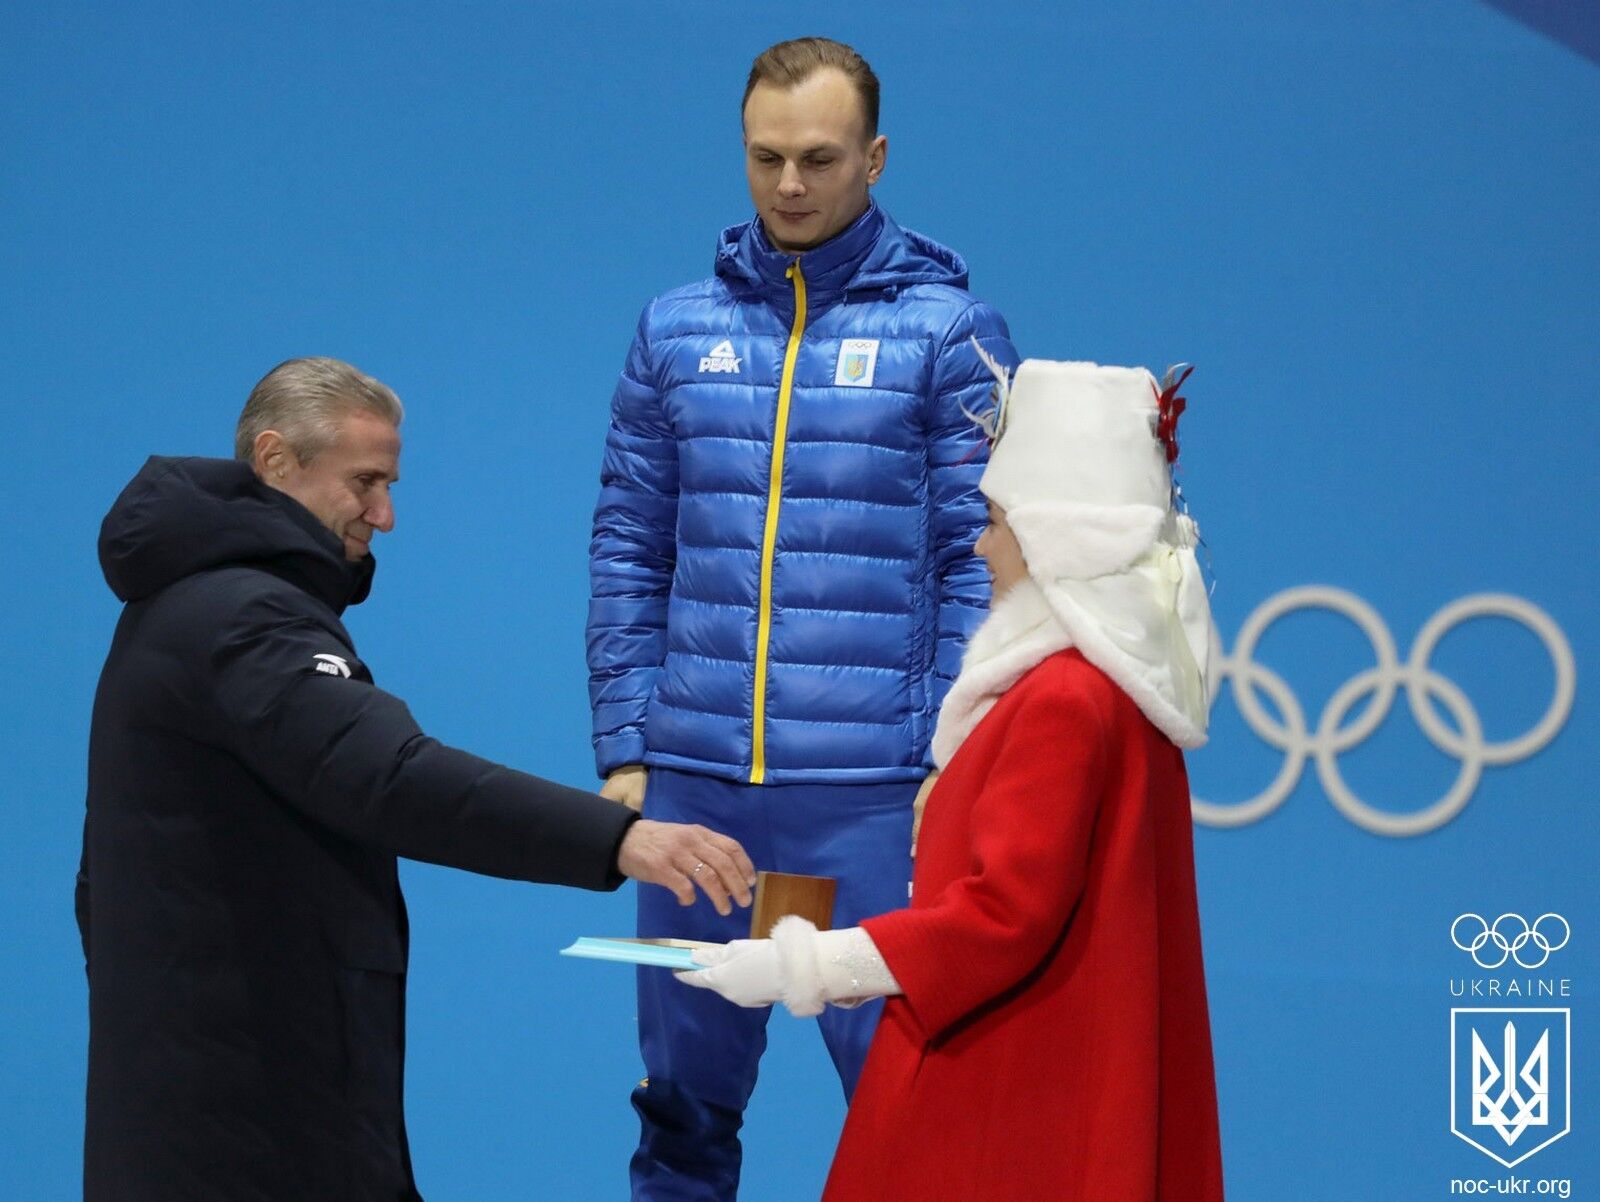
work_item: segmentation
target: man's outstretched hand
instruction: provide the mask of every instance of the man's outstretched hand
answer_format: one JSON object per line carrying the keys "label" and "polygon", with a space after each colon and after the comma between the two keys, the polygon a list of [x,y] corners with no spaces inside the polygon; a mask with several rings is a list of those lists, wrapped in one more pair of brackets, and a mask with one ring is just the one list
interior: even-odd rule
{"label": "man's outstretched hand", "polygon": [[693,905],[696,887],[703,891],[721,915],[731,914],[731,900],[746,908],[750,905],[757,872],[741,845],[731,838],[700,826],[639,819],[630,826],[621,844],[617,860],[619,872],[632,879],[666,887],[674,893],[682,906]]}

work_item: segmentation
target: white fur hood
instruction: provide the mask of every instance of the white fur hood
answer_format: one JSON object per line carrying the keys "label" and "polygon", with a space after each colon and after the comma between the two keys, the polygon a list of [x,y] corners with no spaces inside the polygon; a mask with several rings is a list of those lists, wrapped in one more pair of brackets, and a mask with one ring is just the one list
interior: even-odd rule
{"label": "white fur hood", "polygon": [[980,487],[1005,512],[1031,576],[998,601],[972,641],[942,711],[933,742],[934,760],[942,767],[1000,694],[1048,654],[1073,646],[1121,687],[1159,729],[1179,747],[1196,748],[1206,739],[1211,665],[1218,646],[1204,583],[1194,552],[1200,535],[1193,520],[1174,511],[1164,446],[1156,436],[1158,388],[1144,369],[1027,360],[1011,382],[1000,371],[1002,407],[995,446]]}

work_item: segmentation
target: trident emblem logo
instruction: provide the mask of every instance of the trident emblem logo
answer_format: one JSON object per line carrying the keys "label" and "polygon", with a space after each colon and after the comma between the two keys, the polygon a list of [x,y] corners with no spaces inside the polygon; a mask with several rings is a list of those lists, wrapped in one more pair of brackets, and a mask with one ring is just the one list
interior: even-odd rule
{"label": "trident emblem logo", "polygon": [[[1569,1129],[1570,1010],[1564,1009],[1457,1009],[1451,1011],[1451,1132],[1507,1167],[1514,1166],[1566,1134]],[[1537,1144],[1524,1139],[1531,1129],[1546,1128],[1561,1127]],[[1468,1117],[1464,1127],[1460,1121],[1463,1110]]]}
{"label": "trident emblem logo", "polygon": [[1549,1031],[1540,1032],[1536,1046],[1520,1067],[1517,1062],[1517,1031],[1514,1023],[1508,1021],[1503,1028],[1502,1058],[1499,1063],[1491,1056],[1478,1030],[1472,1030],[1472,1125],[1493,1127],[1509,1147],[1515,1144],[1528,1126],[1548,1126],[1549,1062]]}

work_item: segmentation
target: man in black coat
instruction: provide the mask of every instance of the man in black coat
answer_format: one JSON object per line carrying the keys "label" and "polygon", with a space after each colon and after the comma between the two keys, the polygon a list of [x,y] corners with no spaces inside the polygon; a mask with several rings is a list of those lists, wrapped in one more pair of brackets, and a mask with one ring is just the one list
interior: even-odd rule
{"label": "man in black coat", "polygon": [[102,526],[99,556],[109,585],[126,604],[96,694],[91,735],[87,813],[76,904],[91,993],[84,1197],[92,1200],[417,1201],[401,1111],[407,923],[395,865],[399,855],[503,877],[605,890],[629,877],[670,887],[686,905],[699,885],[720,909],[749,902],[754,870],[738,843],[702,828],[641,821],[627,807],[486,761],[426,737],[400,700],[376,688],[339,616],[366,596],[374,570],[368,542],[394,524],[389,488],[398,475],[400,404],[387,387],[335,359],[285,362],[258,384],[240,420],[234,460],[152,458],[119,497]]}

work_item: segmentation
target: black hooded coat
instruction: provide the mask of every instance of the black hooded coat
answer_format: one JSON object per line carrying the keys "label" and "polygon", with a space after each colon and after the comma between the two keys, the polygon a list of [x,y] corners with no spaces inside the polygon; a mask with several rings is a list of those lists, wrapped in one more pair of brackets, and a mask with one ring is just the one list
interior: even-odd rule
{"label": "black hooded coat", "polygon": [[263,485],[241,461],[152,458],[119,497],[102,526],[99,555],[110,587],[126,603],[96,693],[91,735],[86,826],[76,905],[89,976],[90,1026],[84,1194],[92,1202],[417,1200],[401,1111],[407,923],[397,875],[397,855],[509,878],[606,890],[620,885],[615,856],[633,813],[608,801],[488,762],[425,737],[401,700],[376,688],[339,616],[368,593],[372,562],[346,563],[338,540],[293,498]]}

